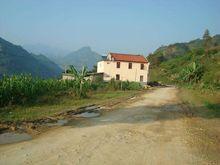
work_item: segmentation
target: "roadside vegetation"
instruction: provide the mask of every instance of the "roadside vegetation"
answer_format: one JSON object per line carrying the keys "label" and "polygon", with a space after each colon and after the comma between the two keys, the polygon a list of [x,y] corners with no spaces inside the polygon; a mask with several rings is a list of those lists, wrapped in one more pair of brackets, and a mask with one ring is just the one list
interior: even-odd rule
{"label": "roadside vegetation", "polygon": [[42,97],[38,99],[38,103],[33,104],[29,105],[19,105],[9,106],[1,108],[0,113],[0,121],[3,122],[9,122],[26,121],[30,121],[43,118],[45,117],[52,116],[56,114],[71,110],[74,110],[80,107],[87,106],[92,104],[109,105],[114,105],[120,101],[121,102],[122,102],[129,98],[139,94],[142,91],[123,91],[120,90],[116,91],[107,91],[103,92],[97,91],[92,91],[94,92],[87,94],[90,96],[89,97],[81,99],[77,98],[69,92],[65,93],[47,96]]}
{"label": "roadside vegetation", "polygon": [[216,90],[220,89],[220,35],[218,35],[211,37],[208,30],[206,30],[203,36],[203,40],[199,39],[191,41],[187,43],[179,43],[159,48],[154,54],[149,54],[149,60],[151,63],[150,77],[151,81],[160,81],[164,83],[169,83],[178,85],[183,86],[195,87],[196,88],[212,90]]}
{"label": "roadside vegetation", "polygon": [[[157,81],[166,84],[170,84],[175,85],[190,91],[192,96],[195,94],[205,96],[201,101],[203,106],[210,110],[210,114],[205,114],[209,116],[212,115],[219,117],[220,106],[219,108],[220,100],[220,42],[220,35],[210,36],[209,32],[207,29],[204,34],[202,39],[194,40],[187,43],[181,43],[173,44],[168,46],[164,46],[155,51],[153,54],[149,55],[149,61],[151,62],[150,79],[152,81]],[[210,95],[212,95],[211,98],[215,100],[216,98],[216,102],[209,99]]]}
{"label": "roadside vegetation", "polygon": [[31,120],[38,119],[45,116],[53,115],[53,114],[91,104],[97,104],[106,103],[133,96],[134,95],[141,91],[143,87],[139,83],[131,82],[126,82],[116,81],[113,79],[109,82],[104,82],[99,78],[93,81],[87,80],[84,78],[87,76],[87,72],[86,68],[82,68],[82,70],[78,71],[72,66],[70,66],[69,73],[72,73],[74,77],[74,80],[45,79],[30,76],[32,75],[24,75],[4,76],[0,81],[0,117],[1,121],[10,121]]}
{"label": "roadside vegetation", "polygon": [[207,118],[220,118],[220,93],[219,91],[215,91],[211,92],[207,90],[202,91],[188,88],[180,88],[179,96],[183,102],[190,106],[190,108],[196,116],[199,116]]}

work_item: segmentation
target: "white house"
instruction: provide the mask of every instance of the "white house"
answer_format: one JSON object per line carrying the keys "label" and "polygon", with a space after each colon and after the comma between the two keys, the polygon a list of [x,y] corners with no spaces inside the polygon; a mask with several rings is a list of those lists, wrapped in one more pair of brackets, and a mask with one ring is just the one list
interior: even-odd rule
{"label": "white house", "polygon": [[124,54],[114,53],[109,53],[106,58],[106,59],[103,60],[98,62],[97,67],[97,72],[99,73],[103,73],[103,80],[105,81],[109,81],[114,78],[114,79],[124,81],[128,80],[129,81],[147,83],[148,79],[149,65],[149,63],[145,57],[141,55]]}

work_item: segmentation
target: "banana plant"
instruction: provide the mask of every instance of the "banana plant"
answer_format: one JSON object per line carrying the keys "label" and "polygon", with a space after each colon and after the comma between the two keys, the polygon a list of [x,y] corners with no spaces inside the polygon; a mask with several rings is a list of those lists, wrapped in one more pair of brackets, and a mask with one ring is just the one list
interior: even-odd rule
{"label": "banana plant", "polygon": [[86,79],[84,78],[86,77],[88,72],[86,68],[86,67],[83,66],[81,71],[79,71],[72,65],[71,64],[69,71],[72,75],[73,74],[76,85],[75,86],[75,91],[77,96],[81,98],[84,97],[88,96],[87,95],[88,83]]}

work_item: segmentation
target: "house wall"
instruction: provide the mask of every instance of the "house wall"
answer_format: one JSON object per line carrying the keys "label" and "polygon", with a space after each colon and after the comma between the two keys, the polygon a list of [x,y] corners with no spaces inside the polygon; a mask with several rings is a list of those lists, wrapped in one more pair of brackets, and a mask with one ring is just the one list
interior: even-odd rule
{"label": "house wall", "polygon": [[145,69],[141,70],[141,63],[136,63],[132,62],[132,69],[130,69],[128,68],[129,62],[120,62],[120,68],[118,68],[116,67],[117,63],[117,61],[99,61],[97,65],[97,72],[100,73],[104,73],[103,77],[104,81],[108,81],[112,79],[112,78],[116,79],[116,74],[119,74],[120,76],[120,80],[125,81],[127,80],[130,81],[140,82],[140,76],[143,76],[143,82],[147,82],[148,78],[149,63],[144,64],[144,68]]}
{"label": "house wall", "polygon": [[63,74],[62,76],[62,80],[74,80],[74,77],[71,75]]}

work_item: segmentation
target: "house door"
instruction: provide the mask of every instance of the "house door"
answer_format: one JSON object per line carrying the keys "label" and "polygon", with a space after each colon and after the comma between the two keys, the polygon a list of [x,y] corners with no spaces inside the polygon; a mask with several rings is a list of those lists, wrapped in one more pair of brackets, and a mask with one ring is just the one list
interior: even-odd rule
{"label": "house door", "polygon": [[140,76],[140,82],[143,82],[143,76]]}

